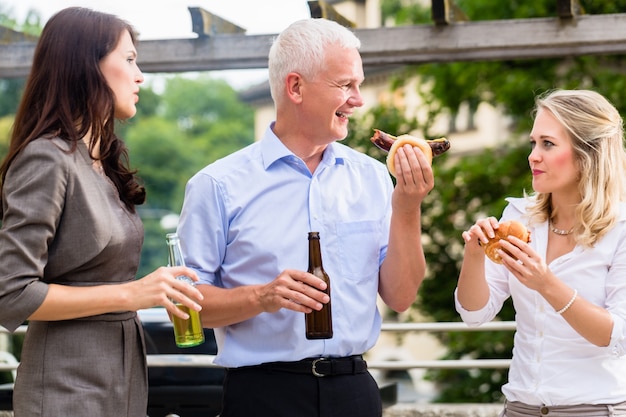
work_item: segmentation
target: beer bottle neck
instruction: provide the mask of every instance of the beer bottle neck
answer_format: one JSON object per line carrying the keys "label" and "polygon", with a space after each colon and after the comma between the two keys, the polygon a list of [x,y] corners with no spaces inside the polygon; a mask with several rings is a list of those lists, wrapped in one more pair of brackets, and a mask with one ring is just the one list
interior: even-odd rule
{"label": "beer bottle neck", "polygon": [[317,268],[323,269],[322,264],[322,260],[319,236],[317,232],[309,232],[309,270],[311,271]]}
{"label": "beer bottle neck", "polygon": [[168,260],[169,266],[185,266],[184,257],[183,259],[182,250],[180,244],[180,240],[176,234],[168,234],[166,237],[168,248]]}

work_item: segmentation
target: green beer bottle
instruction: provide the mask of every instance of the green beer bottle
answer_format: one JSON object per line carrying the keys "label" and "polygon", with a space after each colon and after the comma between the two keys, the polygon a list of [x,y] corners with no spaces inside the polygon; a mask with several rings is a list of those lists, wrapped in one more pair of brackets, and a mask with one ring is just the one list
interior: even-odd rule
{"label": "green beer bottle", "polygon": [[[205,340],[203,329],[199,313],[181,304],[176,303],[177,307],[189,315],[189,319],[185,320],[172,314],[172,319],[176,345],[181,348],[196,346],[202,344]],[[169,266],[185,266],[179,239],[177,233],[167,233],[166,238],[168,249]],[[193,286],[194,282],[189,278],[183,275],[175,277],[179,280],[184,281]]]}

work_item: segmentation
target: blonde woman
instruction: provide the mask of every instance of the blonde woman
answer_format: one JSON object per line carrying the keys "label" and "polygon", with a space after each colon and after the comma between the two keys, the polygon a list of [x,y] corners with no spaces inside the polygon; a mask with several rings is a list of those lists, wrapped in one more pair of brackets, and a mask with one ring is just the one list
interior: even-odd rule
{"label": "blonde woman", "polygon": [[517,328],[509,377],[502,390],[506,400],[503,416],[516,417],[548,415],[555,416],[626,416],[626,250],[626,157],[623,140],[623,122],[617,110],[601,94],[585,90],[555,90],[537,98],[534,124],[530,137],[531,150],[528,159],[532,175],[533,194],[526,198],[510,198],[500,220],[519,220],[532,234],[528,244],[512,236],[502,243],[499,252],[503,262],[499,265],[486,258],[481,244],[493,237],[499,223],[494,217],[481,219],[461,235],[465,242],[465,253],[455,297],[457,311],[468,325],[477,326],[493,319],[509,296],[515,305]]}

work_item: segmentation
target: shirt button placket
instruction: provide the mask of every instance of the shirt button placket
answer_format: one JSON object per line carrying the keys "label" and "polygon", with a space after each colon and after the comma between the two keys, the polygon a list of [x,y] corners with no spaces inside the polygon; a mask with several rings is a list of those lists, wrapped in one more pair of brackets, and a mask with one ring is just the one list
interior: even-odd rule
{"label": "shirt button placket", "polygon": [[310,219],[309,219],[311,230],[317,231],[321,231],[322,225],[320,217],[322,213],[322,201],[319,183],[317,176],[313,176],[311,179],[309,191],[309,207]]}

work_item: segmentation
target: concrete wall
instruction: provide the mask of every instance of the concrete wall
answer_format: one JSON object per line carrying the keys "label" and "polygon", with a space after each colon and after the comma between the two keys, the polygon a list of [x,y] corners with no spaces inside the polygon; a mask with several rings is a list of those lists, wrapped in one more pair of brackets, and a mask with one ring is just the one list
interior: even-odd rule
{"label": "concrete wall", "polygon": [[383,417],[498,417],[502,409],[502,404],[404,404],[398,404],[388,407],[383,410]]}

